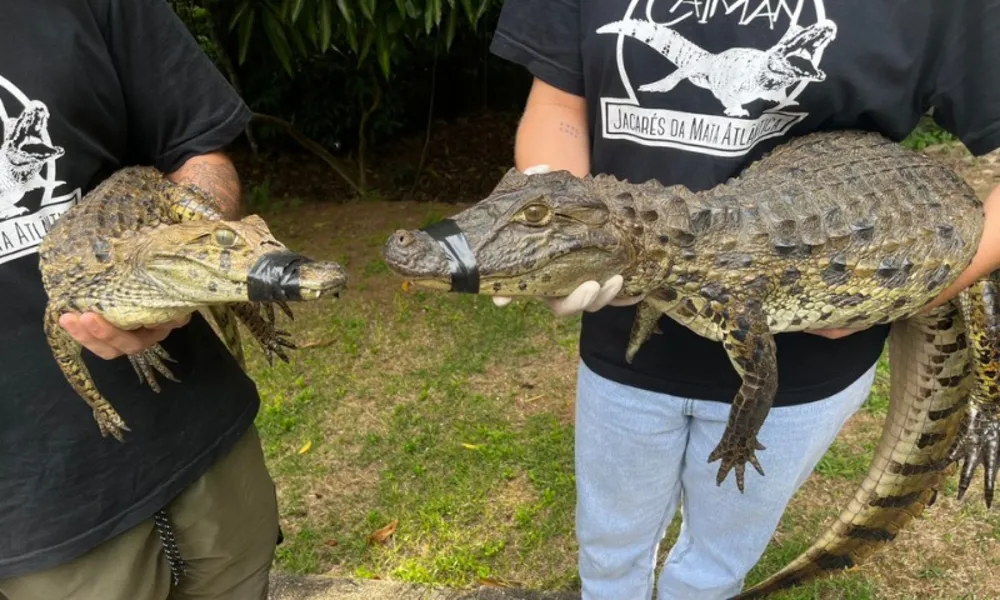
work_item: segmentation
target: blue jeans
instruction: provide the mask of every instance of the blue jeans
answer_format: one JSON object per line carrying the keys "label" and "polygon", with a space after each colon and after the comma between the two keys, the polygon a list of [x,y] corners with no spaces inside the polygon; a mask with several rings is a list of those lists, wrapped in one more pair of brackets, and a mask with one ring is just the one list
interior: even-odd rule
{"label": "blue jeans", "polygon": [[719,488],[715,483],[720,462],[708,464],[707,458],[721,438],[728,418],[730,404],[681,398],[629,387],[600,377],[584,365],[579,365],[576,416],[577,537],[580,546],[579,565],[584,600],[649,600],[652,596],[657,547],[680,502],[683,520],[678,540],[670,552],[657,584],[658,599],[709,600],[730,598],[741,591],[745,576],[764,552],[791,497],[811,473],[850,416],[863,404],[874,382],[875,366],[844,390],[826,399],[798,406],[772,408],[758,436],[766,450],[756,452],[766,476],[762,477],[747,464],[745,493],[738,492],[732,470]]}

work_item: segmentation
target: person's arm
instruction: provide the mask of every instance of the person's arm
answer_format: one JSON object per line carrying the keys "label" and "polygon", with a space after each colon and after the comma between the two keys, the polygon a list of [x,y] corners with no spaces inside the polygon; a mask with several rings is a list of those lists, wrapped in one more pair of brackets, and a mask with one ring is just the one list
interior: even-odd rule
{"label": "person's arm", "polygon": [[[96,313],[87,312],[82,314],[66,313],[60,317],[59,323],[77,342],[101,358],[108,360],[128,354],[134,354],[164,340],[173,330],[188,324],[190,316],[158,326],[128,331],[116,328]],[[239,178],[233,164],[223,152],[213,152],[189,158],[175,171],[166,174],[168,179],[177,184],[192,184],[213,196],[226,218],[238,219],[241,212],[241,190]]]}
{"label": "person's arm", "polygon": [[515,167],[522,171],[541,165],[546,165],[550,171],[566,170],[581,178],[590,172],[590,149],[585,98],[561,90],[536,77],[531,87],[515,138]]}
{"label": "person's arm", "polygon": [[177,184],[192,184],[209,195],[215,200],[225,219],[234,220],[241,218],[243,212],[240,180],[234,164],[221,150],[191,157],[176,170],[167,174],[167,179]]}
{"label": "person's arm", "polygon": [[[566,170],[580,177],[590,174],[590,142],[581,51],[580,12],[579,0],[552,0],[542,3],[532,0],[505,0],[491,46],[492,53],[523,67],[533,75],[534,79],[518,129],[515,142],[515,167],[528,174],[557,170]],[[622,277],[616,276],[605,282],[589,281],[583,283],[566,297],[546,300],[554,312],[561,315],[575,314],[584,310],[593,311],[611,303],[621,289]],[[494,297],[492,301],[501,307],[511,301],[510,297]]]}

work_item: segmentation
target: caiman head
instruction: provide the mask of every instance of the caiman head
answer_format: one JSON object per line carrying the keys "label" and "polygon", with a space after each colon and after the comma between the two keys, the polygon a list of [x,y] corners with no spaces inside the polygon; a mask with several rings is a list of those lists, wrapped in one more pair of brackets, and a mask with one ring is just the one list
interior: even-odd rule
{"label": "caiman head", "polygon": [[634,250],[616,225],[615,206],[598,191],[592,178],[577,178],[565,170],[527,176],[513,169],[508,172],[489,196],[449,219],[419,230],[398,230],[389,237],[383,248],[383,258],[390,269],[418,286],[441,290],[504,296],[564,296],[586,280],[604,281],[630,265]]}
{"label": "caiman head", "polygon": [[348,283],[345,271],[338,263],[312,260],[289,250],[273,236],[265,222],[255,214],[238,221],[198,220],[178,223],[140,234],[123,242],[134,243],[135,250],[129,259],[140,278],[153,284],[166,296],[177,301],[194,305],[252,301],[279,301],[314,300],[324,296],[338,296]]}
{"label": "caiman head", "polygon": [[837,26],[833,21],[825,20],[806,27],[791,27],[777,44],[768,53],[768,67],[772,74],[797,81],[823,82],[827,76],[818,66],[817,54],[833,41],[837,34]]}
{"label": "caiman head", "polygon": [[47,143],[42,139],[48,125],[49,111],[45,105],[34,100],[27,105],[22,113],[17,119],[11,120],[6,124],[0,122],[0,131],[3,141],[0,151],[8,163],[15,180],[22,184],[36,174],[47,160],[60,157],[65,153],[63,148]]}

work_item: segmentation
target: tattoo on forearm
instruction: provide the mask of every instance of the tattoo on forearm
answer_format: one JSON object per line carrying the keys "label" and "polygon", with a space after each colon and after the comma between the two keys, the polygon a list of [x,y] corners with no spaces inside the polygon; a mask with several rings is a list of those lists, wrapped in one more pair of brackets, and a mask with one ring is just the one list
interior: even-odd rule
{"label": "tattoo on forearm", "polygon": [[210,195],[217,203],[219,208],[227,218],[239,218],[241,210],[241,194],[239,177],[233,165],[227,161],[193,161],[180,169],[174,178],[180,184],[191,184]]}
{"label": "tattoo on forearm", "polygon": [[560,122],[559,128],[560,132],[574,138],[579,138],[581,134],[580,129],[578,126],[565,122]]}

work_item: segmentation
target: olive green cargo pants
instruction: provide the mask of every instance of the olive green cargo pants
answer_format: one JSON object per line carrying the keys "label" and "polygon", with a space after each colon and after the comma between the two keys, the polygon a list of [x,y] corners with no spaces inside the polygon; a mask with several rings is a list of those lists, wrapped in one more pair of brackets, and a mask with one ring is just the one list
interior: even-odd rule
{"label": "olive green cargo pants", "polygon": [[257,431],[252,426],[242,439],[206,473],[166,507],[180,554],[186,565],[186,573],[177,587],[171,588],[171,574],[158,531],[152,519],[146,521],[73,561],[44,571],[0,581],[0,600],[266,600],[268,593],[268,577],[279,533],[275,488],[265,465]]}

